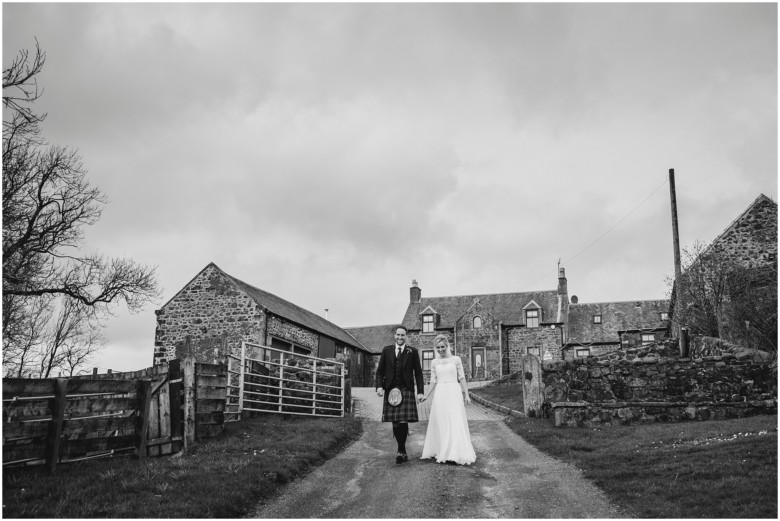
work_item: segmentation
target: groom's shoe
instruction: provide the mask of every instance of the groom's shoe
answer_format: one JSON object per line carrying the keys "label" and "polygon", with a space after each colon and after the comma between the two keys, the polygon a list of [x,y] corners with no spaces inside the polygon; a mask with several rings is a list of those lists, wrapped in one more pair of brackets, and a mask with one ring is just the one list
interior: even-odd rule
{"label": "groom's shoe", "polygon": [[408,459],[408,456],[405,454],[398,452],[396,458],[396,463],[399,464],[403,463],[404,461]]}
{"label": "groom's shoe", "polygon": [[407,453],[403,453],[403,462],[408,461],[408,457]]}

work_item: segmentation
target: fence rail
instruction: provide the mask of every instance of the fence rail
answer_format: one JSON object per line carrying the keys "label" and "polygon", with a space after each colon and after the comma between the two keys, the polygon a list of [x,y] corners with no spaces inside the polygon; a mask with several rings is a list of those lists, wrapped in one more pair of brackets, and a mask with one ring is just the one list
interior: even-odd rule
{"label": "fence rail", "polygon": [[343,363],[244,342],[241,351],[241,356],[228,355],[228,369],[226,421],[232,421],[243,411],[250,411],[315,416],[340,417],[344,415],[346,399],[346,371]]}

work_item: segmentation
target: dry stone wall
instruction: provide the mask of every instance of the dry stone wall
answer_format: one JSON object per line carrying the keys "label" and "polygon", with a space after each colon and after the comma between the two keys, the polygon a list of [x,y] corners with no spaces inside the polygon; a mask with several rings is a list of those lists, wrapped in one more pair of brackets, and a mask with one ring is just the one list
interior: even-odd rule
{"label": "dry stone wall", "polygon": [[764,352],[744,349],[737,352],[725,352],[721,355],[694,359],[678,357],[671,353],[672,342],[656,346],[616,352],[601,357],[543,362],[544,410],[557,426],[591,426],[597,424],[621,424],[731,418],[763,413],[777,413],[777,368],[769,363]]}

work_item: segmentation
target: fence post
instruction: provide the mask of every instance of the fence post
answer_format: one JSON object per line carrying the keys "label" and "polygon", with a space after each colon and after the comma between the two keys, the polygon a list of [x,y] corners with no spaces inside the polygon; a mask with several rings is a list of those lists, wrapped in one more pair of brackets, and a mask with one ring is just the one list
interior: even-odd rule
{"label": "fence post", "polygon": [[341,371],[341,393],[342,397],[341,416],[342,417],[347,413],[351,413],[351,378],[345,370],[345,366],[342,366]]}
{"label": "fence post", "polygon": [[49,469],[50,475],[54,474],[59,458],[59,450],[62,433],[66,401],[68,381],[67,379],[57,378],[55,386],[55,394],[51,405],[52,417],[50,421],[45,453],[46,462]]}
{"label": "fence post", "polygon": [[245,375],[246,353],[246,342],[242,341],[241,348],[241,360],[240,364],[239,387],[239,406],[238,408],[240,417],[243,417],[242,410],[243,412],[244,385]]}
{"label": "fence post", "polygon": [[174,447],[176,438],[183,439],[182,416],[182,378],[181,363],[180,359],[174,359],[169,362],[168,367],[170,415],[172,450],[177,453],[181,446]]}
{"label": "fence post", "polygon": [[317,361],[313,359],[312,364],[313,369],[312,380],[312,392],[313,390],[312,399],[313,397],[312,404],[312,415],[316,414],[317,392]]}
{"label": "fence post", "polygon": [[521,361],[522,373],[522,383],[524,414],[528,417],[541,417],[541,411],[543,403],[543,386],[541,360],[535,355],[528,355],[522,357]]}
{"label": "fence post", "polygon": [[138,427],[139,429],[137,446],[139,459],[147,457],[147,446],[149,426],[149,419],[151,400],[151,380],[139,380],[137,393],[138,399],[139,414]]}
{"label": "fence post", "polygon": [[185,450],[195,442],[195,402],[196,398],[195,389],[195,361],[193,357],[188,357],[184,360],[183,373],[184,399],[184,446]]}
{"label": "fence post", "polygon": [[279,376],[278,409],[279,413],[283,411],[283,400],[284,378],[284,354],[282,351],[280,354]]}

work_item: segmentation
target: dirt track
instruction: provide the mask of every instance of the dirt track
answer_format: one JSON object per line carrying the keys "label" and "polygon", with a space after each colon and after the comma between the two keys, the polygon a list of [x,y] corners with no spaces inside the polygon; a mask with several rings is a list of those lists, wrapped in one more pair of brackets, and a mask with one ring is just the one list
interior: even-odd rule
{"label": "dirt track", "polygon": [[[446,465],[419,459],[427,425],[425,421],[410,425],[410,437],[406,445],[411,459],[400,466],[394,463],[395,447],[389,424],[378,422],[364,406],[364,434],[343,452],[302,479],[291,484],[278,497],[259,505],[250,517],[261,518],[583,518],[621,518],[626,516],[607,500],[603,492],[586,480],[576,468],[541,453],[510,430],[493,411],[482,414],[487,420],[469,420],[472,438],[477,457],[476,463],[469,466]],[[356,399],[371,400],[371,394],[355,393]],[[481,406],[469,406],[479,413]]]}

